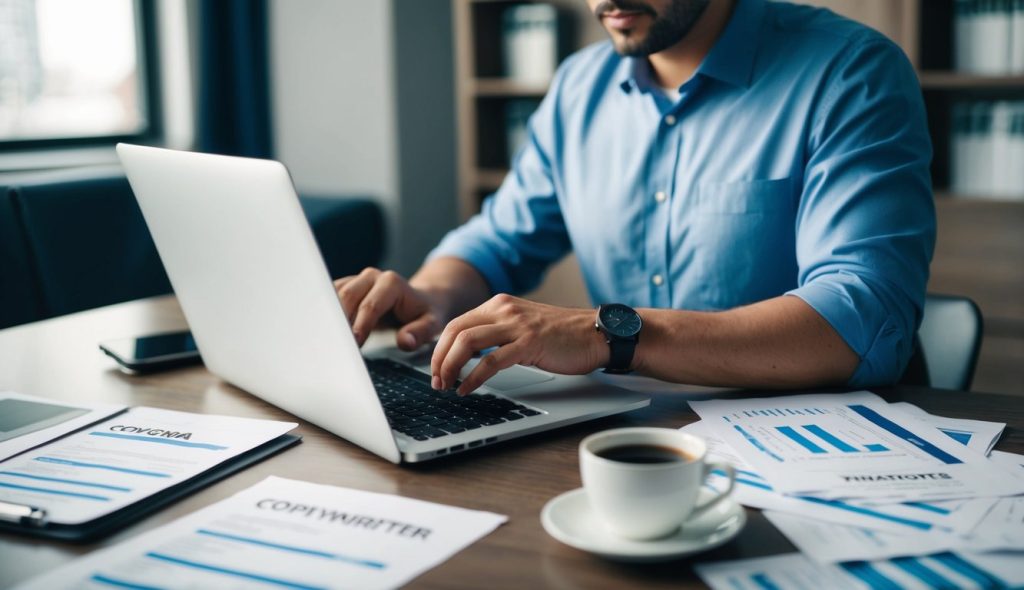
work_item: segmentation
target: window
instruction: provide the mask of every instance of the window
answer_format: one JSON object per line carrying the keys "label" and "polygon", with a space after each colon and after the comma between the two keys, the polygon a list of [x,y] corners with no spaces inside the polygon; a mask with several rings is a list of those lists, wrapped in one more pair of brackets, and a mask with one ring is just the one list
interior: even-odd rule
{"label": "window", "polygon": [[57,145],[109,143],[124,139],[141,139],[156,135],[158,124],[155,79],[153,75],[154,44],[152,0],[0,0],[0,149],[19,149]]}

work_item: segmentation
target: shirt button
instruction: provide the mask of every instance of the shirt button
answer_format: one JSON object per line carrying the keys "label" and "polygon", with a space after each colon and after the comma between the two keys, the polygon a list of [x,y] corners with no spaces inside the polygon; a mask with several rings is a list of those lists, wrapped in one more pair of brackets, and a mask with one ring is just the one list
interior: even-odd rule
{"label": "shirt button", "polygon": [[662,275],[660,274],[655,274],[652,278],[652,283],[656,286],[660,286],[663,284],[664,280]]}
{"label": "shirt button", "polygon": [[660,191],[656,192],[655,197],[656,202],[660,203],[664,202],[667,198],[667,194],[663,191]]}
{"label": "shirt button", "polygon": [[676,117],[672,115],[667,115],[664,119],[664,121],[666,125],[670,126],[674,125],[677,121]]}

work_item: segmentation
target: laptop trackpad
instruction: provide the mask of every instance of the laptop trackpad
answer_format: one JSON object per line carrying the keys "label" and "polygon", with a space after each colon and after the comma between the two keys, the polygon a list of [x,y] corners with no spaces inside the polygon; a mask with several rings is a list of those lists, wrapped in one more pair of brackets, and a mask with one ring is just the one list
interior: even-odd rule
{"label": "laptop trackpad", "polygon": [[[519,365],[515,365],[499,372],[484,384],[488,387],[500,392],[508,391],[541,383],[552,380],[554,376],[546,372],[536,369]],[[460,378],[466,377],[479,361],[478,357],[470,360],[460,373]]]}

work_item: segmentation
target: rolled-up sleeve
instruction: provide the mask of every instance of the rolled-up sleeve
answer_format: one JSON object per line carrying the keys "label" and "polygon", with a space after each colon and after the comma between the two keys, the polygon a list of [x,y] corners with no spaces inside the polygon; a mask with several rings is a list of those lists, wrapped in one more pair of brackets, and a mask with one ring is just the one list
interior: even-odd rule
{"label": "rolled-up sleeve", "polygon": [[484,201],[481,212],[464,224],[448,233],[441,242],[428,256],[428,260],[443,256],[452,256],[465,260],[481,273],[494,293],[523,293],[537,286],[550,265],[566,255],[571,247],[553,179],[551,155],[559,133],[556,113],[563,66],[537,111],[531,116],[528,127],[528,140],[515,157],[511,170],[497,192]]}
{"label": "rolled-up sleeve", "polygon": [[828,90],[821,101],[809,139],[803,189],[795,223],[800,287],[788,293],[802,298],[830,324],[861,360],[848,385],[860,387],[893,383],[899,379],[912,353],[914,335],[919,325],[935,238],[935,213],[929,173],[931,149],[923,103],[916,75],[901,51],[887,40],[874,39],[846,53],[829,75]]}

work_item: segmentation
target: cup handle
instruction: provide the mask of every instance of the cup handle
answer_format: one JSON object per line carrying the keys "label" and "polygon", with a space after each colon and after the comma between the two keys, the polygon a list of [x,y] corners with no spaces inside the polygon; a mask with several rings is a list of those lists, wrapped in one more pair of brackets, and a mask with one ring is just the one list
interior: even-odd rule
{"label": "cup handle", "polygon": [[704,474],[702,480],[706,480],[712,471],[719,470],[724,471],[728,479],[728,487],[723,491],[718,493],[712,498],[704,503],[698,504],[687,518],[688,519],[701,516],[728,496],[734,490],[736,474],[734,468],[731,464],[716,462],[709,462],[704,465]]}

